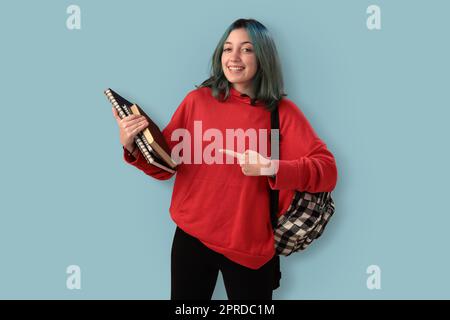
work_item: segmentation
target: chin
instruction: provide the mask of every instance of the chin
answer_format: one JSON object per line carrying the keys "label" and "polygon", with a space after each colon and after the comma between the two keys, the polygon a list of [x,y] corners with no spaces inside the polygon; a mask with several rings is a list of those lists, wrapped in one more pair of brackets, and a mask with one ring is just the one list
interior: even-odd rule
{"label": "chin", "polygon": [[232,77],[234,76],[228,77],[228,76],[226,77],[229,82],[233,84],[243,83],[249,81],[240,77]]}

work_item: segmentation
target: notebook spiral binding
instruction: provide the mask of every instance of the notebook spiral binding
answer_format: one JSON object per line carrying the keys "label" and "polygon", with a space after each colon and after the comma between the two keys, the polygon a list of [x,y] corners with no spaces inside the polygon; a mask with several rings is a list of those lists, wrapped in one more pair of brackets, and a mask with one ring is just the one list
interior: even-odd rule
{"label": "notebook spiral binding", "polygon": [[[149,164],[153,164],[154,160],[150,152],[152,149],[145,138],[142,134],[142,133],[137,134],[134,139],[138,147],[144,156],[144,157]],[[121,119],[125,118],[126,116],[131,114],[130,110],[129,110],[128,106],[124,105],[123,108],[119,105],[109,89],[105,91],[105,94],[110,102],[117,111]]]}

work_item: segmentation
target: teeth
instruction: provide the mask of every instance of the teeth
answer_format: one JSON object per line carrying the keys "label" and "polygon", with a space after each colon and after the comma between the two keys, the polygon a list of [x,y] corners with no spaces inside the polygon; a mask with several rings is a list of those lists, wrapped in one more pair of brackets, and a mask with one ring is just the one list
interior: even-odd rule
{"label": "teeth", "polygon": [[227,67],[231,70],[236,71],[242,70],[245,68],[241,67]]}

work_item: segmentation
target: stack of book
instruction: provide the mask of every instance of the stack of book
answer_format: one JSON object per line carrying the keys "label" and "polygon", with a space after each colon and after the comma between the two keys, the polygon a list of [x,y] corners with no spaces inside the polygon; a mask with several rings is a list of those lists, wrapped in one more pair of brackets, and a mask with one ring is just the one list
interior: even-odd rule
{"label": "stack of book", "polygon": [[143,115],[149,123],[148,127],[136,135],[135,142],[140,151],[148,163],[171,173],[174,173],[177,165],[170,156],[170,149],[167,144],[162,133],[159,128],[151,119],[137,104],[133,104],[108,87],[104,92],[111,104],[116,109],[118,114],[121,119],[132,114],[136,114]]}

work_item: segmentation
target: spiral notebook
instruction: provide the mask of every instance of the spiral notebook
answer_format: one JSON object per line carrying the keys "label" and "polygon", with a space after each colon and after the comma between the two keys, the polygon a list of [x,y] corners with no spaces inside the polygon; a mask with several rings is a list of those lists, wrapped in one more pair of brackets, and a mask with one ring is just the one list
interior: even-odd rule
{"label": "spiral notebook", "polygon": [[127,116],[133,114],[139,114],[144,116],[150,125],[141,132],[136,135],[135,142],[140,151],[148,163],[160,168],[171,173],[175,172],[176,164],[170,156],[170,149],[167,144],[162,133],[159,128],[143,110],[136,104],[131,103],[116,92],[109,88],[104,92],[111,104],[117,111],[120,118],[122,119]]}

